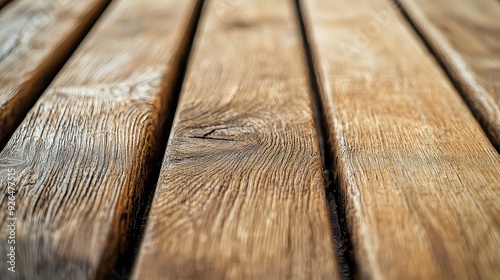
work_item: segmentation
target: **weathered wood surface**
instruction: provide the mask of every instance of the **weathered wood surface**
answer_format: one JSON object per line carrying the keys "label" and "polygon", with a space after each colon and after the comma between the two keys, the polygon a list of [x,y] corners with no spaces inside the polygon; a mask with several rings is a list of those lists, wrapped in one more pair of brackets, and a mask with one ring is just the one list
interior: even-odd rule
{"label": "weathered wood surface", "polygon": [[329,220],[312,104],[300,34],[292,1],[279,0],[233,1],[229,3],[221,1],[207,1],[204,11],[170,137],[148,223],[134,274],[135,279],[291,279],[336,279],[339,274]]}
{"label": "weathered wood surface", "polygon": [[334,168],[345,208],[359,276],[369,279],[496,279],[500,274],[500,158],[460,97],[401,15],[395,13],[395,9],[384,0],[303,0],[303,5],[324,107],[334,159]]}
{"label": "weathered wood surface", "polygon": [[[1,153],[0,185],[1,191],[0,234],[2,244],[7,244],[7,186],[13,185],[17,192],[15,199],[17,271],[13,273],[7,271],[7,246],[0,246],[0,274],[3,279],[91,279],[103,277],[123,248],[150,166],[150,158],[158,143],[171,94],[172,86],[178,75],[179,60],[187,45],[187,35],[192,27],[196,1],[121,0],[114,2],[77,51],[68,62],[48,89],[41,97]],[[14,175],[7,181],[8,165],[15,165]]]}
{"label": "weathered wood surface", "polygon": [[399,0],[412,21],[437,55],[452,78],[475,114],[482,123],[496,148],[500,151],[500,0],[469,0],[465,1],[447,0],[436,1],[432,0],[421,0],[417,1]]}
{"label": "weathered wood surface", "polygon": [[19,0],[14,2],[0,11],[0,148],[6,143],[6,136],[10,135],[35,102],[41,93],[66,60],[74,48],[79,44],[81,39],[106,6],[109,1],[105,0],[86,0],[76,1],[54,0]]}

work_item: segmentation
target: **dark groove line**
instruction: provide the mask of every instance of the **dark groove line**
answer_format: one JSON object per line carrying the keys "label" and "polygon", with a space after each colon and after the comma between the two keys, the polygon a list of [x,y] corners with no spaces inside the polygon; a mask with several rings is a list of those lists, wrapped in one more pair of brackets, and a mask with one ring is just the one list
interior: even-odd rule
{"label": "dark groove line", "polygon": [[338,183],[333,181],[332,176],[333,165],[332,156],[332,150],[328,141],[328,128],[320,95],[320,89],[314,65],[312,51],[302,11],[300,0],[292,0],[295,1],[296,14],[300,28],[304,51],[308,69],[309,79],[313,102],[316,128],[318,135],[326,190],[326,196],[335,243],[336,248],[334,248],[337,253],[339,263],[340,275],[342,279],[352,279],[356,271],[356,265],[351,255],[351,244],[346,223],[345,209],[338,208],[337,205],[342,205],[340,195],[340,189]]}
{"label": "dark groove line", "polygon": [[0,3],[0,11],[2,9],[12,2],[14,1],[11,0],[6,0],[6,2],[4,3]]}
{"label": "dark groove line", "polygon": [[[2,151],[16,130],[25,118],[28,113],[48,87],[85,38],[88,35],[99,19],[104,13],[112,0],[106,0],[97,9],[95,13],[89,18],[88,22],[81,27],[77,27],[77,35],[72,41],[68,43],[68,49],[65,51],[58,52],[58,54],[51,58],[54,63],[53,67],[48,67],[47,71],[33,80],[33,85],[30,96],[21,102],[25,103],[23,107],[18,109],[14,117],[14,123],[5,134],[4,138],[0,142],[0,151]],[[15,0],[7,3],[14,4]]]}
{"label": "dark groove line", "polygon": [[138,198],[139,204],[137,211],[132,211],[132,213],[138,213],[134,217],[128,234],[126,248],[119,257],[112,270],[107,272],[103,279],[108,279],[123,280],[130,279],[131,274],[134,267],[144,234],[150,209],[152,205],[154,195],[157,186],[165,152],[167,147],[169,135],[172,127],[174,118],[188,65],[189,60],[203,8],[204,0],[198,0],[191,18],[180,48],[184,51],[181,57],[177,63],[176,70],[177,76],[173,78],[174,83],[170,99],[166,98],[166,105],[167,113],[164,117],[163,124],[159,130],[156,150],[150,159],[149,173],[144,188]]}
{"label": "dark groove line", "polygon": [[387,0],[393,2],[398,10],[401,14],[410,27],[415,33],[439,66],[446,76],[467,106],[468,110],[471,112],[475,119],[480,125],[483,131],[487,137],[489,141],[499,154],[500,152],[500,144],[497,145],[494,136],[490,133],[488,120],[482,117],[482,113],[478,110],[474,110],[474,104],[470,99],[467,93],[459,79],[455,79],[451,69],[446,64],[444,60],[440,58],[440,57],[432,46],[430,42],[425,35],[421,32],[419,28],[412,18],[400,2],[399,0]]}

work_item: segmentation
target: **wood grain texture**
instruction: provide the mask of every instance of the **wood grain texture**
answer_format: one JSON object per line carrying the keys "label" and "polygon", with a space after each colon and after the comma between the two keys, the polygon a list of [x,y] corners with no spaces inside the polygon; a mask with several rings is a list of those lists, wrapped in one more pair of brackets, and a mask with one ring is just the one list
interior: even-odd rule
{"label": "wood grain texture", "polygon": [[99,16],[109,1],[105,0],[88,0],[76,1],[54,0],[17,0],[0,12],[0,149],[7,141],[6,137],[10,135],[60,68],[86,32]]}
{"label": "wood grain texture", "polygon": [[326,202],[323,177],[305,61],[292,1],[278,0],[233,1],[229,3],[222,0],[207,2],[180,99],[141,249],[134,273],[134,279],[333,279],[339,275]]}
{"label": "wood grain texture", "polygon": [[413,1],[403,0],[398,0],[401,4],[413,22],[441,61],[476,116],[480,120],[494,145],[500,152],[500,2],[496,0],[442,0],[438,1],[428,0]]}
{"label": "wood grain texture", "polygon": [[500,158],[460,97],[401,15],[395,13],[395,9],[384,0],[303,0],[303,6],[314,59],[316,72],[329,133],[335,176],[339,187],[353,246],[354,258],[361,278],[372,279],[496,279],[500,273]]}
{"label": "wood grain texture", "polygon": [[[16,231],[17,273],[7,272],[7,246],[0,246],[0,274],[3,279],[92,279],[104,277],[125,245],[129,228],[133,222],[134,212],[140,204],[140,194],[147,178],[151,155],[158,143],[175,79],[178,75],[179,60],[187,45],[187,37],[194,21],[192,17],[198,1],[123,0],[112,3],[108,11],[29,113],[0,155],[4,170],[0,168],[1,190],[11,185],[16,189],[16,208],[17,226]],[[0,241],[7,243],[7,210],[0,212]],[[1,209],[7,209],[7,191],[0,193]],[[15,175],[10,183],[7,179],[8,166],[15,165]]]}

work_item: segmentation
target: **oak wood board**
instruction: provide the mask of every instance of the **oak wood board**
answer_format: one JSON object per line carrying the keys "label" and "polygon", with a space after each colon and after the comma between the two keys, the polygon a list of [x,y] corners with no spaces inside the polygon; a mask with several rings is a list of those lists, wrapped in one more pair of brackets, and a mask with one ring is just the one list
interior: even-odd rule
{"label": "oak wood board", "polygon": [[[29,113],[0,154],[0,188],[7,190],[8,185],[15,189],[15,210],[12,216],[17,218],[16,239],[17,273],[9,273],[6,260],[9,247],[0,247],[0,275],[5,279],[102,279],[108,276],[118,256],[124,251],[131,226],[136,222],[135,217],[152,163],[151,159],[158,147],[174,86],[178,77],[180,59],[186,50],[189,34],[194,22],[194,11],[200,6],[198,1],[121,0],[112,3],[102,18]],[[6,245],[8,236],[7,219],[12,217],[5,211],[0,211],[0,238]],[[9,199],[6,191],[0,194],[1,209],[7,209]]]}
{"label": "oak wood board", "polygon": [[272,279],[338,279],[339,273],[325,196],[325,189],[310,89],[301,36],[292,0],[220,1],[206,2],[169,140],[148,222],[133,275],[134,279]]}
{"label": "oak wood board", "polygon": [[500,151],[500,2],[496,0],[468,0],[454,1],[450,0],[434,1],[428,0],[418,1],[398,0],[414,24],[441,61],[472,110],[483,126],[497,150]]}
{"label": "oak wood board", "polygon": [[405,19],[389,1],[377,0],[313,0],[301,1],[328,131],[336,183],[340,191],[340,206],[344,209],[353,249],[353,258],[358,277],[365,279],[493,279],[500,274],[500,157],[459,95]]}
{"label": "oak wood board", "polygon": [[0,11],[0,148],[3,147],[12,133],[65,62],[70,54],[78,45],[88,30],[100,15],[110,1],[104,0],[88,0],[76,1],[54,0],[19,0],[13,2]]}

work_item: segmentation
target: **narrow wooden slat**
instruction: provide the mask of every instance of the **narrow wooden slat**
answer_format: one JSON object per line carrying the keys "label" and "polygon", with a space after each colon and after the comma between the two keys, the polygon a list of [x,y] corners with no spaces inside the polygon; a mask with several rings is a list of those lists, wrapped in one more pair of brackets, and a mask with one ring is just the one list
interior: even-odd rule
{"label": "narrow wooden slat", "polygon": [[101,13],[109,1],[105,0],[86,0],[76,1],[54,0],[18,0],[0,12],[0,148],[5,144],[7,136],[11,134],[44,89],[63,64],[69,55]]}
{"label": "narrow wooden slat", "polygon": [[385,0],[303,0],[303,6],[322,100],[329,130],[329,140],[333,153],[335,173],[345,211],[359,276],[368,279],[496,279],[500,273],[500,158],[460,97],[401,15]]}
{"label": "narrow wooden slat", "polygon": [[409,16],[441,61],[454,81],[475,114],[481,121],[496,148],[500,151],[500,2],[496,0],[442,0],[438,1],[428,0],[411,1],[399,0]]}
{"label": "narrow wooden slat", "polygon": [[[0,274],[3,279],[92,279],[103,277],[123,249],[148,173],[151,156],[157,146],[177,73],[181,56],[186,50],[188,35],[193,27],[193,13],[198,7],[198,1],[120,0],[111,5],[108,11],[23,121],[0,155],[2,167],[16,166],[15,171],[0,168],[1,207],[0,224],[7,225],[8,205],[7,187],[11,186],[18,192],[15,196],[16,238],[16,274],[7,271],[10,266],[7,262],[8,246],[0,246]],[[3,225],[0,231],[1,241],[7,245],[8,227]]]}
{"label": "narrow wooden slat", "polygon": [[314,122],[312,104],[298,25],[295,18],[293,2],[285,0],[226,1],[222,0],[207,2],[178,108],[144,238],[134,273],[136,279],[336,279],[339,274],[326,204],[320,156]]}

